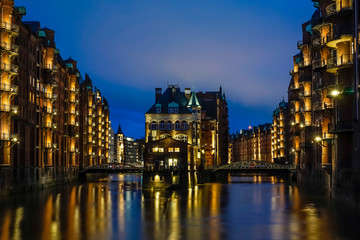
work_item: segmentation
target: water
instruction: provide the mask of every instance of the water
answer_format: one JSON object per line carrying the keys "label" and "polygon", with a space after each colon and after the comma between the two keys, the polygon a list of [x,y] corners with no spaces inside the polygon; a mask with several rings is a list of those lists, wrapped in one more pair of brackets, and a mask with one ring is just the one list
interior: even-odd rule
{"label": "water", "polygon": [[141,175],[113,175],[99,182],[45,189],[42,191],[25,195],[18,195],[0,200],[0,240],[15,239],[65,239],[69,240],[86,239],[102,240],[107,239],[204,239],[208,240],[245,239],[360,239],[359,216],[345,207],[337,206],[328,202],[322,197],[310,195],[301,191],[296,187],[274,177],[263,177],[249,176],[229,177],[228,183],[209,183],[184,191],[174,192],[154,191],[141,192]]}

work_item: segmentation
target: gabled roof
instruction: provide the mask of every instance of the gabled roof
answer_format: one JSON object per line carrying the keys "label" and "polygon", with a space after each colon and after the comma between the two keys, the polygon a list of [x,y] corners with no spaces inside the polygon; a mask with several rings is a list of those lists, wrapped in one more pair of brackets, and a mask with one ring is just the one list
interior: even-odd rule
{"label": "gabled roof", "polygon": [[187,106],[187,107],[191,108],[189,107],[199,107],[201,106],[196,95],[194,91],[193,91],[190,98],[188,103]]}
{"label": "gabled roof", "polygon": [[180,91],[180,88],[172,86],[169,86],[165,91],[152,107],[145,113],[148,114],[156,113],[156,108],[161,106],[161,112],[164,113],[168,113],[168,108],[174,106],[176,105],[174,104],[178,104],[178,113],[183,114],[190,114],[191,110],[187,107],[188,100],[185,95],[185,93]]}

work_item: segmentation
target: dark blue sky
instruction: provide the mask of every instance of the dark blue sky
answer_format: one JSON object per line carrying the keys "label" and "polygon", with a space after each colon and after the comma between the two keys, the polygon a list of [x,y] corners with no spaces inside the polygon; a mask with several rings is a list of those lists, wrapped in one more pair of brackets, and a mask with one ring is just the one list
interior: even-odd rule
{"label": "dark blue sky", "polygon": [[82,74],[87,73],[109,101],[112,125],[116,130],[120,121],[125,135],[139,138],[144,135],[144,114],[154,101],[154,92],[156,87],[166,88],[167,83],[179,83],[182,89],[186,87],[195,87],[196,91],[215,91],[222,85],[228,99],[229,107],[230,132],[252,125],[270,122],[273,109],[282,98],[286,98],[289,79],[289,71],[292,66],[292,56],[297,53],[296,43],[301,37],[301,24],[310,18],[314,10],[311,0],[251,0],[103,0],[99,1],[83,0],[15,0],[15,5],[27,7],[27,15],[23,20],[38,20],[43,25],[56,31],[56,43],[64,59],[70,56],[77,60]]}

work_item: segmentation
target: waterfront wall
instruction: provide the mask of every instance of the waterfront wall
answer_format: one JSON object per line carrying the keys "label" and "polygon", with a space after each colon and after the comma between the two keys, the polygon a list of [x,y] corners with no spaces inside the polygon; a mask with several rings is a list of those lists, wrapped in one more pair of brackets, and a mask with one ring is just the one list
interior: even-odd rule
{"label": "waterfront wall", "polygon": [[0,168],[0,195],[7,195],[22,192],[26,192],[47,187],[61,184],[77,182],[79,179],[79,172],[78,168],[17,168],[8,167],[6,168]]}

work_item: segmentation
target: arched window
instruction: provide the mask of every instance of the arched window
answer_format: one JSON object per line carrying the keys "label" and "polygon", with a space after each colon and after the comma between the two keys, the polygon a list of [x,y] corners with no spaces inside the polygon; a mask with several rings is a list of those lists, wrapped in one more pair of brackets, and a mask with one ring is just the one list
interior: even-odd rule
{"label": "arched window", "polygon": [[170,130],[169,131],[173,129],[173,125],[171,121],[168,121],[166,125],[166,130]]}
{"label": "arched window", "polygon": [[161,121],[159,125],[159,130],[165,130],[165,122],[163,121]]}
{"label": "arched window", "polygon": [[151,124],[151,130],[156,130],[157,126],[156,122],[154,120]]}
{"label": "arched window", "polygon": [[179,131],[180,129],[180,123],[181,122],[177,121],[175,123],[175,130]]}
{"label": "arched window", "polygon": [[182,130],[184,130],[185,131],[189,129],[188,126],[187,122],[185,121],[183,121],[181,125],[182,125]]}

